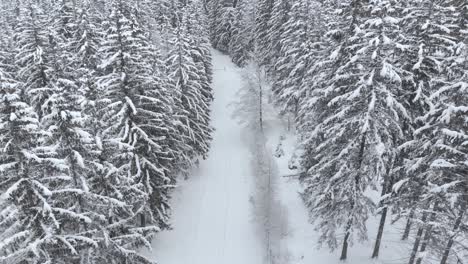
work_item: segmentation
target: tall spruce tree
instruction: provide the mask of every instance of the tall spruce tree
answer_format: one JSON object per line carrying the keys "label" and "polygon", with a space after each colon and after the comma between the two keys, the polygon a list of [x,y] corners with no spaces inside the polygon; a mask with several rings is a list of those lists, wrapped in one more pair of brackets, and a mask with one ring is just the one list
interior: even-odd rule
{"label": "tall spruce tree", "polygon": [[[77,191],[55,183],[70,180],[62,175],[56,174],[54,169],[65,169],[65,164],[57,157],[56,147],[52,145],[47,145],[44,136],[51,133],[42,130],[36,112],[23,99],[26,94],[24,84],[13,81],[2,72],[2,151],[1,156],[2,178],[2,194],[0,200],[0,229],[3,242],[0,247],[0,260],[10,263],[21,263],[25,260],[34,263],[40,262],[59,263],[64,263],[77,255],[77,248],[95,247],[95,242],[84,233],[64,231],[69,223],[90,223],[91,219],[87,215],[79,213],[65,205],[60,197],[66,194],[75,193]],[[67,253],[72,253],[70,257]]]}
{"label": "tall spruce tree", "polygon": [[41,118],[48,110],[47,99],[52,93],[51,81],[53,78],[54,73],[51,60],[49,37],[47,16],[45,15],[43,7],[34,1],[26,1],[19,4],[18,9],[18,13],[20,18],[15,32],[16,60],[15,64],[19,66],[18,73],[19,80],[25,84],[26,92],[28,97],[27,99]]}
{"label": "tall spruce tree", "polygon": [[180,121],[179,132],[180,130],[188,147],[186,153],[187,157],[192,160],[207,156],[211,139],[211,135],[212,129],[209,123],[210,119],[208,109],[212,99],[207,81],[206,67],[203,66],[203,62],[196,62],[194,58],[200,57],[201,53],[193,49],[196,42],[188,32],[187,26],[188,17],[181,10],[179,13],[179,22],[176,26],[174,36],[171,42],[172,49],[168,56],[167,63],[170,78],[171,78],[177,105],[176,111]]}
{"label": "tall spruce tree", "polygon": [[[410,48],[407,64],[413,73],[412,82],[416,96],[415,100],[424,96],[428,104],[416,120],[416,128],[413,133],[413,137],[403,146],[408,150],[411,162],[406,165],[408,179],[402,191],[402,197],[409,197],[412,205],[413,220],[417,225],[417,231],[410,258],[409,263],[421,263],[424,254],[431,246],[435,249],[443,247],[443,243],[447,238],[439,235],[448,232],[449,227],[439,223],[453,223],[457,221],[448,215],[457,215],[463,202],[450,205],[451,193],[460,191],[450,185],[456,181],[456,174],[451,173],[450,163],[456,150],[455,157],[463,153],[456,151],[458,142],[450,132],[465,130],[452,123],[461,113],[456,110],[460,106],[458,99],[464,97],[460,93],[466,83],[463,52],[459,43],[463,43],[462,30],[458,21],[463,15],[457,11],[457,1],[426,1],[422,3],[411,2],[407,10],[411,15],[404,21],[407,37],[407,44]],[[414,190],[418,190],[415,197]]]}
{"label": "tall spruce tree", "polygon": [[253,32],[254,28],[254,8],[253,4],[248,1],[244,0],[240,0],[237,5],[235,9],[234,22],[232,28],[232,34],[229,46],[229,53],[234,63],[241,67],[245,67],[251,58],[254,47],[254,36]]}
{"label": "tall spruce tree", "polygon": [[[291,1],[281,0],[275,0],[272,12],[271,21],[269,31],[270,36],[271,34],[271,45],[272,51],[274,58],[272,62],[275,66],[279,59],[279,57],[283,55],[282,51],[283,43],[285,38],[284,34],[287,28],[286,24],[290,19],[291,13],[290,15],[292,5]],[[277,77],[276,66],[272,74],[273,78]]]}
{"label": "tall spruce tree", "polygon": [[255,18],[255,45],[257,46],[259,53],[259,67],[267,67],[267,70],[270,71],[273,64],[272,49],[272,44],[271,35],[268,33],[272,23],[273,8],[274,6],[274,0],[259,0],[257,2]]}
{"label": "tall spruce tree", "polygon": [[274,69],[275,69],[273,87],[273,91],[275,95],[276,102],[281,108],[283,112],[290,112],[296,115],[298,110],[298,91],[306,76],[311,65],[311,41],[310,37],[313,25],[312,18],[314,15],[312,11],[312,4],[310,0],[302,0],[291,4],[291,9],[288,20],[282,25],[283,29],[281,36],[281,45]]}
{"label": "tall spruce tree", "polygon": [[342,14],[343,18],[351,16],[351,22],[347,29],[338,29],[344,33],[344,40],[330,56],[336,61],[331,66],[333,70],[322,76],[317,87],[313,87],[309,103],[313,104],[318,112],[317,125],[311,135],[307,135],[306,145],[313,144],[307,150],[307,156],[303,156],[305,173],[302,178],[307,187],[304,193],[304,198],[321,233],[320,241],[325,242],[333,249],[337,247],[337,232],[343,228],[344,234],[342,245],[341,260],[347,259],[347,249],[354,231],[360,240],[367,239],[366,219],[377,207],[365,194],[365,190],[376,188],[378,179],[384,179],[396,147],[395,141],[402,133],[400,120],[407,118],[407,113],[398,96],[401,90],[402,79],[404,72],[387,56],[395,50],[396,43],[390,40],[396,36],[396,20],[391,17],[392,8],[387,1],[352,1]]}
{"label": "tall spruce tree", "polygon": [[106,112],[102,117],[107,127],[103,136],[113,138],[118,141],[124,147],[125,151],[110,158],[117,168],[126,171],[130,182],[134,183],[144,198],[134,204],[140,217],[139,225],[143,227],[148,226],[155,230],[167,228],[169,215],[168,193],[172,186],[173,181],[168,175],[168,164],[170,160],[165,140],[167,133],[166,122],[171,107],[167,103],[167,96],[155,77],[152,61],[154,55],[152,47],[143,33],[135,17],[131,3],[120,1],[113,1],[112,11],[108,21],[106,36],[99,51],[102,57],[99,67],[104,73],[98,80],[99,89],[103,91],[100,100],[108,103],[104,108]]}

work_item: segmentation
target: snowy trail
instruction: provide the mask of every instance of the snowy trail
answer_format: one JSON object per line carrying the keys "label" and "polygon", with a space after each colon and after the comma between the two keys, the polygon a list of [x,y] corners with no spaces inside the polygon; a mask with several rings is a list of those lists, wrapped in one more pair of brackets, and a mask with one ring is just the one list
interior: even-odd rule
{"label": "snowy trail", "polygon": [[212,109],[213,124],[215,128],[214,139],[208,160],[202,161],[199,168],[195,170],[188,181],[182,182],[179,189],[175,192],[173,202],[173,230],[160,233],[153,243],[153,251],[144,254],[161,264],[262,264],[262,247],[256,233],[255,225],[252,221],[251,207],[249,201],[252,185],[250,157],[248,148],[241,139],[242,128],[231,116],[232,109],[227,106],[235,99],[237,90],[241,87],[241,79],[236,67],[231,63],[230,58],[213,50],[214,76],[214,82],[213,86],[215,97]]}

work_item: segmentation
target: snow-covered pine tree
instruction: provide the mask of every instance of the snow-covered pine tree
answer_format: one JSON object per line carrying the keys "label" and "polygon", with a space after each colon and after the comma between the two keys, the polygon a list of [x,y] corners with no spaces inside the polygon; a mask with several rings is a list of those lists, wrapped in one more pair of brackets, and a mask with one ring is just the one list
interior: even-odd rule
{"label": "snow-covered pine tree", "polygon": [[267,70],[269,72],[273,64],[272,47],[272,42],[270,33],[270,29],[272,21],[272,17],[274,4],[274,0],[259,0],[256,2],[255,19],[255,27],[254,31],[255,37],[255,44],[259,53],[259,67],[268,67]]}
{"label": "snow-covered pine tree", "polygon": [[[15,18],[9,16],[9,13],[5,12],[6,14],[2,15],[2,20],[1,22],[4,26],[0,28],[0,32],[4,37],[0,38],[0,67],[5,77],[7,74],[10,76],[17,70],[15,66],[14,49],[15,45],[14,44],[13,34],[16,27],[16,22],[17,22]],[[5,3],[0,1],[0,8],[13,8]]]}
{"label": "snow-covered pine tree", "polygon": [[[296,125],[303,131],[300,133],[306,133],[314,130],[318,116],[316,114],[312,104],[308,104],[308,98],[311,93],[311,87],[320,87],[323,83],[321,79],[333,74],[333,66],[336,62],[336,58],[333,55],[336,47],[340,46],[343,39],[344,31],[347,24],[349,25],[349,18],[344,20],[340,13],[344,10],[343,6],[348,2],[341,3],[331,0],[325,1],[312,1],[311,4],[315,10],[314,17],[314,25],[311,27],[310,38],[312,48],[308,57],[309,65],[303,81],[296,92],[298,110],[295,117]],[[278,77],[284,70],[284,75],[289,74],[288,68],[286,68],[277,73]],[[288,107],[281,106],[284,110]],[[282,66],[278,62],[277,67]]]}
{"label": "snow-covered pine tree", "polygon": [[0,29],[0,34],[5,37],[0,38],[0,51],[12,51],[13,49],[12,45],[13,43],[14,28],[16,27],[17,20],[17,16],[15,16],[15,12],[9,10],[16,10],[15,6],[19,3],[13,3],[10,1],[0,1],[0,10],[4,10],[0,19],[0,23],[2,26]]}
{"label": "snow-covered pine tree", "polygon": [[43,8],[40,4],[35,1],[27,1],[20,3],[18,7],[19,21],[15,31],[16,60],[15,64],[19,67],[18,76],[19,80],[25,84],[27,97],[26,99],[39,115],[40,119],[46,113],[48,106],[44,104],[52,92],[50,83],[53,78],[53,69],[51,65],[49,35],[47,31],[49,24]]}
{"label": "snow-covered pine tree", "polygon": [[[110,163],[100,159],[104,156],[99,154],[99,143],[87,129],[88,124],[92,128],[98,127],[82,107],[86,106],[84,97],[88,94],[89,77],[95,66],[95,49],[88,46],[96,43],[82,43],[89,41],[87,29],[80,28],[80,21],[83,17],[72,15],[78,12],[70,1],[62,1],[57,7],[55,28],[49,28],[54,34],[54,50],[58,53],[53,56],[55,79],[51,80],[54,89],[48,99],[49,111],[42,119],[41,126],[47,128],[47,137],[45,141],[54,147],[45,149],[49,156],[43,159],[42,169],[51,174],[48,184],[59,190],[53,192],[50,203],[63,208],[59,213],[61,222],[60,234],[76,238],[55,254],[53,263],[66,263],[72,261],[80,261],[80,263],[106,263],[124,260],[130,260],[136,263],[150,263],[134,250],[136,246],[149,244],[145,237],[149,233],[157,231],[155,227],[134,228],[134,222],[137,215],[132,208],[136,204],[146,199],[146,195],[136,188],[134,183],[128,179],[126,172],[116,170]],[[108,182],[112,182],[113,186],[109,186]]]}
{"label": "snow-covered pine tree", "polygon": [[[291,6],[295,3],[291,3],[291,1],[283,0],[275,0],[272,12],[269,33],[271,36],[271,45],[273,57],[272,62],[274,67],[277,62],[279,57],[283,55],[282,53],[282,49],[284,37],[283,35],[286,29],[286,23],[290,20],[290,16]],[[272,77],[275,78],[276,76],[276,67],[273,68]]]}
{"label": "snow-covered pine tree", "polygon": [[164,29],[169,25],[171,24],[171,17],[175,10],[171,10],[171,4],[173,4],[173,1],[170,1],[166,0],[164,1],[147,1],[149,6],[151,7],[150,9],[152,13],[151,15],[154,16],[154,24],[155,22],[154,28],[159,31],[163,30]]}
{"label": "snow-covered pine tree", "polygon": [[[141,231],[134,230],[140,232],[152,231],[167,228],[169,215],[168,192],[172,188],[173,180],[169,177],[169,165],[171,161],[166,140],[168,131],[167,126],[167,120],[171,120],[171,106],[168,102],[168,95],[155,76],[153,60],[154,56],[153,48],[135,18],[132,3],[117,0],[112,2],[112,10],[106,25],[107,30],[105,38],[99,51],[102,57],[99,67],[103,74],[98,81],[99,88],[102,92],[100,101],[105,103],[102,119],[108,127],[104,131],[103,137],[110,141],[119,142],[125,151],[114,155],[110,159],[119,170],[123,170],[127,173],[128,181],[135,186],[143,197],[131,205],[139,216]],[[127,244],[122,236],[121,244],[135,246]],[[132,257],[139,256],[133,251]]]}
{"label": "snow-covered pine tree", "polygon": [[[95,246],[94,242],[88,238],[87,234],[75,232],[71,233],[63,232],[65,224],[72,219],[88,223],[92,220],[88,216],[76,214],[73,209],[65,207],[57,197],[68,191],[52,183],[63,178],[52,173],[47,164],[53,163],[58,166],[63,164],[55,157],[55,146],[45,146],[43,135],[47,135],[47,132],[41,130],[37,114],[24,100],[25,90],[24,84],[14,81],[2,70],[2,77],[1,88],[2,100],[1,107],[2,137],[1,168],[2,194],[0,198],[0,236],[3,242],[0,247],[0,260],[9,263],[20,263],[27,261],[34,263],[40,262],[59,263],[73,258],[77,248]],[[71,256],[61,254],[64,252],[72,252]]]}
{"label": "snow-covered pine tree", "polygon": [[[419,58],[419,44],[417,39],[422,37],[416,27],[426,19],[420,19],[418,14],[421,10],[417,1],[406,1],[401,3],[403,15],[399,23],[402,29],[400,37],[397,41],[400,43],[401,53],[405,55],[400,57],[400,63],[403,69],[409,73],[407,77],[402,79],[404,88],[404,92],[400,96],[408,110],[409,120],[403,120],[404,124],[403,129],[404,138],[399,149],[398,158],[395,159],[394,170],[398,175],[395,179],[395,187],[393,191],[393,196],[389,202],[392,204],[392,212],[398,216],[406,218],[406,225],[403,233],[402,240],[406,240],[417,219],[415,206],[413,201],[418,199],[421,189],[419,183],[412,187],[412,191],[408,193],[400,192],[401,184],[406,182],[407,178],[412,177],[407,172],[405,166],[405,162],[411,154],[411,151],[406,149],[405,144],[412,141],[414,138],[413,132],[423,125],[417,119],[424,114],[430,107],[429,93],[430,95],[429,86],[424,84],[431,74],[430,60],[424,60],[423,67],[415,67]],[[416,15],[416,18],[411,16]]]}
{"label": "snow-covered pine tree", "polygon": [[254,24],[254,7],[252,3],[248,1],[244,0],[239,0],[235,10],[234,20],[232,28],[232,33],[231,40],[229,46],[229,53],[231,57],[233,62],[240,67],[245,67],[250,59],[254,46],[253,42],[254,38],[253,31],[255,27]]}
{"label": "snow-covered pine tree", "polygon": [[[427,125],[415,132],[419,145],[415,151],[413,167],[416,177],[424,179],[427,183],[423,191],[422,199],[438,205],[436,214],[425,231],[425,237],[421,244],[419,253],[416,257],[416,263],[421,263],[425,253],[434,252],[442,257],[441,263],[447,263],[451,257],[451,251],[455,241],[467,236],[466,225],[463,221],[466,215],[468,186],[465,174],[468,170],[466,162],[468,158],[468,150],[466,146],[468,141],[468,129],[466,120],[468,115],[468,100],[467,96],[468,82],[466,68],[461,64],[455,62],[449,66],[450,70],[459,72],[448,80],[432,95],[432,99],[436,102],[433,109],[423,118]],[[444,248],[443,254],[438,250]]]}
{"label": "snow-covered pine tree", "polygon": [[[434,108],[423,117],[426,125],[415,132],[415,139],[412,143],[417,144],[413,150],[412,159],[408,166],[414,179],[407,179],[401,192],[412,192],[419,188],[418,196],[413,205],[414,215],[420,218],[412,220],[418,227],[413,250],[410,259],[410,263],[421,263],[425,255],[430,254],[434,257],[442,254],[443,263],[447,263],[454,243],[459,237],[467,235],[464,231],[465,225],[460,219],[465,218],[466,208],[466,197],[467,185],[463,175],[466,171],[467,152],[466,147],[466,115],[467,109],[465,92],[468,86],[466,81],[459,79],[454,82],[448,82],[433,94],[433,98],[440,101],[435,103]],[[445,248],[444,253],[439,252],[441,248]]]}
{"label": "snow-covered pine tree", "polygon": [[[160,40],[147,32],[161,16],[149,21],[145,15],[158,4],[147,1],[47,1],[32,1],[0,2],[13,8],[17,2],[19,8],[6,10],[2,18],[13,17],[17,9],[20,18],[11,22],[0,31],[15,29],[14,39],[2,38],[0,57],[2,102],[1,109],[16,115],[3,115],[2,129],[15,128],[19,137],[29,133],[30,137],[16,146],[10,146],[12,133],[2,133],[1,141],[8,145],[0,155],[6,162],[22,155],[26,174],[18,173],[18,168],[3,167],[5,173],[0,176],[2,194],[0,224],[0,237],[6,238],[0,247],[0,261],[25,260],[35,262],[68,263],[80,260],[80,263],[118,263],[125,261],[136,263],[150,263],[134,250],[141,245],[149,245],[148,236],[168,226],[168,195],[183,162],[186,171],[193,149],[180,130],[184,125],[178,117],[175,105],[183,109],[181,94],[173,93],[174,78],[168,75],[161,55],[150,42]],[[200,99],[204,102],[199,111],[209,117],[209,105],[213,98],[211,90],[212,74],[211,56],[203,26],[204,21],[196,1],[187,1],[189,15],[184,24],[189,39],[186,54],[194,66],[193,83],[197,84]],[[33,218],[35,210],[42,216],[33,219],[23,211],[32,212]],[[9,185],[24,176],[25,180],[16,187]],[[169,24],[160,24],[167,33],[172,30]],[[20,237],[31,230],[35,231],[26,238]],[[39,253],[30,242],[36,243]],[[112,10],[112,16],[107,16],[108,10]],[[168,18],[176,12],[167,12]],[[27,193],[30,200],[22,199]],[[11,237],[18,230],[18,237]],[[45,234],[45,240],[38,241]]]}
{"label": "snow-covered pine tree", "polygon": [[[174,36],[171,42],[171,50],[167,62],[169,76],[172,81],[176,103],[176,112],[180,122],[179,130],[183,136],[187,146],[186,155],[191,160],[207,156],[211,139],[212,129],[209,123],[210,118],[208,110],[212,99],[211,91],[206,84],[206,72],[203,68],[202,63],[198,63],[193,60],[201,55],[193,50],[194,36],[188,33],[187,24],[187,17],[182,10],[179,13],[179,19],[180,23],[176,26]],[[205,81],[203,80],[205,75]]]}
{"label": "snow-covered pine tree", "polygon": [[84,94],[83,99],[85,101],[80,102],[83,112],[91,117],[89,126],[97,129],[92,129],[90,133],[97,135],[101,131],[97,128],[100,121],[98,116],[96,107],[98,96],[98,91],[96,85],[96,78],[99,74],[98,67],[98,59],[99,61],[98,51],[103,35],[102,19],[99,15],[97,7],[91,5],[90,1],[84,1],[76,12],[76,26],[72,33],[73,35],[66,47],[69,51],[73,53],[73,57],[74,79],[79,88]]}
{"label": "snow-covered pine tree", "polygon": [[[83,128],[87,118],[81,112],[78,103],[82,95],[73,79],[66,79],[67,76],[61,72],[58,78],[54,83],[53,93],[48,100],[50,109],[48,114],[42,117],[41,126],[45,127],[50,135],[46,140],[47,143],[54,146],[51,151],[52,157],[44,160],[44,166],[55,178],[50,180],[50,184],[60,188],[59,192],[55,192],[50,203],[59,205],[70,210],[73,214],[64,214],[61,229],[61,233],[72,235],[79,233],[88,233],[88,236],[92,236],[87,230],[92,224],[91,216],[99,215],[99,212],[94,211],[97,197],[89,187],[88,178],[92,177],[89,165],[93,162],[91,154],[93,146],[93,141],[91,135]],[[83,259],[83,252],[75,248],[69,248],[75,259]],[[90,246],[96,246],[94,241]],[[81,247],[83,245],[75,245]]]}
{"label": "snow-covered pine tree", "polygon": [[[76,51],[75,65],[76,81],[86,93],[81,104],[88,119],[89,133],[93,135],[95,147],[91,153],[93,159],[89,166],[93,172],[88,180],[89,187],[96,195],[97,205],[100,209],[99,216],[93,223],[100,227],[99,232],[95,233],[93,238],[98,242],[98,248],[90,250],[86,256],[87,261],[91,263],[109,263],[109,261],[118,263],[123,259],[137,263],[148,263],[147,259],[139,255],[135,249],[143,245],[148,246],[148,238],[160,229],[151,224],[145,227],[135,227],[135,222],[142,214],[142,202],[148,200],[148,194],[142,190],[142,183],[136,181],[129,172],[129,167],[122,164],[122,161],[128,158],[127,154],[135,149],[131,146],[121,142],[112,130],[112,126],[105,117],[109,112],[109,87],[104,85],[100,86],[98,74],[112,68],[99,69],[96,64],[100,61],[98,48],[101,34],[105,36],[100,25],[102,21],[96,9],[86,3],[79,14],[75,37],[72,42],[71,49]],[[143,96],[140,102],[140,108],[162,113],[165,113],[169,109],[159,109],[168,104],[152,99],[159,87],[147,86],[143,82],[141,91]],[[152,66],[151,70],[145,68],[148,72],[157,71],[157,63],[161,68],[162,62],[155,63],[155,52],[151,51],[145,58],[147,64]],[[157,163],[171,170],[172,158],[167,158]],[[146,130],[150,130],[151,122],[158,118],[152,118],[147,114],[140,114],[148,120]],[[170,130],[170,126],[165,125],[167,134],[178,135]],[[108,21],[104,21],[104,29],[112,25]],[[165,141],[167,145],[171,144],[170,137],[166,137]],[[161,96],[165,99],[170,100],[170,96]],[[142,32],[137,31],[136,36]]]}
{"label": "snow-covered pine tree", "polygon": [[229,48],[229,44],[231,41],[231,37],[233,26],[235,19],[235,9],[234,5],[235,1],[231,0],[214,0],[209,3],[210,7],[210,11],[209,15],[210,19],[210,37],[213,47],[223,52],[228,52]]}
{"label": "snow-covered pine tree", "polygon": [[[466,70],[463,43],[463,35],[459,20],[463,16],[456,1],[435,1],[410,2],[405,22],[409,59],[406,63],[413,73],[413,83],[416,96],[415,101],[424,96],[428,106],[424,108],[421,117],[417,118],[413,138],[402,146],[410,153],[410,162],[406,163],[407,177],[401,191],[401,197],[409,199],[413,220],[417,225],[417,231],[409,263],[422,263],[424,254],[431,248],[436,249],[445,247],[444,243],[450,239],[450,230],[457,222],[456,217],[462,209],[465,203],[453,197],[465,187],[459,187],[457,175],[461,169],[456,168],[457,158],[464,156],[463,147],[459,150],[461,142],[458,133],[466,133],[466,127],[459,127],[457,118],[466,119],[465,104],[458,100],[467,100],[462,95],[466,89]],[[444,253],[446,262],[448,256]]]}
{"label": "snow-covered pine tree", "polygon": [[457,11],[460,15],[456,17],[455,23],[458,25],[458,29],[456,33],[458,35],[457,38],[459,42],[458,47],[459,52],[463,55],[460,56],[461,60],[464,60],[465,68],[466,69],[468,68],[467,63],[468,65],[468,47],[467,49],[468,43],[468,2],[461,0],[453,0],[452,2]]}
{"label": "snow-covered pine tree", "polygon": [[298,91],[300,87],[304,82],[307,73],[311,63],[311,41],[310,37],[313,25],[313,19],[314,15],[312,1],[310,0],[300,0],[292,4],[288,20],[282,24],[283,29],[281,35],[280,50],[275,61],[273,79],[273,91],[276,103],[284,113],[290,112],[297,116],[298,100]]}
{"label": "snow-covered pine tree", "polygon": [[[321,76],[305,104],[314,105],[316,126],[311,134],[304,134],[304,147],[306,151],[302,158],[304,172],[301,177],[306,186],[303,196],[310,211],[312,220],[317,223],[317,229],[321,232],[320,243],[327,243],[330,248],[334,249],[338,247],[338,240],[342,243],[341,260],[347,259],[348,245],[353,241],[352,237],[355,233],[359,240],[367,239],[366,220],[377,206],[365,195],[365,191],[376,188],[377,180],[384,178],[396,147],[395,143],[401,134],[401,120],[407,118],[405,107],[401,103],[398,96],[401,90],[403,72],[393,60],[387,57],[396,50],[396,43],[391,41],[397,34],[397,20],[391,18],[392,7],[389,1],[366,1],[354,0],[343,4],[343,9],[340,17],[344,20],[351,18],[348,25],[342,24],[345,28],[330,28],[336,32],[342,32],[342,43],[329,55],[334,63],[323,64],[333,69]],[[344,239],[338,239],[341,228],[344,232]]]}

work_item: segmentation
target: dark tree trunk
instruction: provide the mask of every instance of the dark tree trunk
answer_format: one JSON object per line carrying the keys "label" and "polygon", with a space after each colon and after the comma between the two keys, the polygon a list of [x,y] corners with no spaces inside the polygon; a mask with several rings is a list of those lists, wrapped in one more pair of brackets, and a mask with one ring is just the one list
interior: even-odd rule
{"label": "dark tree trunk", "polygon": [[[442,259],[440,263],[441,264],[446,264],[448,260],[448,258],[450,254],[451,249],[454,243],[454,236],[452,236],[449,240],[445,248]],[[456,220],[453,230],[454,233],[458,230],[460,226],[466,210],[466,203],[463,203],[463,204],[458,217]]]}
{"label": "dark tree trunk", "polygon": [[[421,240],[423,234],[424,228],[425,227],[420,227],[417,232],[416,237],[411,254],[410,259],[408,263],[410,264],[414,264]],[[427,218],[427,212],[424,212],[421,220],[422,220],[423,223],[425,223]]]}
{"label": "dark tree trunk", "polygon": [[373,258],[378,258],[379,254],[380,247],[384,229],[385,224],[387,215],[388,209],[386,206],[382,211],[381,219],[380,222],[377,236],[373,252],[372,257]]}
{"label": "dark tree trunk", "polygon": [[[378,232],[372,255],[372,258],[378,258],[382,239],[384,229],[388,212],[388,208],[385,204],[385,200],[380,202],[380,207],[383,207],[380,221],[379,225]],[[386,172],[386,178],[385,178],[382,190],[382,197],[388,193],[391,192],[393,184],[393,179],[391,175],[392,166],[393,166],[392,162],[390,162]]]}
{"label": "dark tree trunk", "polygon": [[411,209],[409,216],[408,215],[407,221],[404,232],[402,238],[402,240],[407,240],[409,236],[409,234],[411,230],[412,222],[413,217],[414,219],[414,209]]}

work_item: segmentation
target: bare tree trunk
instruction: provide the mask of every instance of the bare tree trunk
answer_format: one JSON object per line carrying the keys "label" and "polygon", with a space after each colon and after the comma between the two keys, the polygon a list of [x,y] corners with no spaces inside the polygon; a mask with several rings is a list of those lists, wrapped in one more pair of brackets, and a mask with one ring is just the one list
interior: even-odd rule
{"label": "bare tree trunk", "polygon": [[[416,260],[416,255],[418,251],[421,240],[423,234],[424,228],[422,227],[418,228],[418,229],[416,237],[411,254],[410,259],[408,263],[410,264],[414,264],[415,258]],[[424,212],[421,220],[422,220],[423,223],[425,223],[427,219],[427,212]]]}
{"label": "bare tree trunk", "polygon": [[[382,239],[384,229],[388,212],[388,209],[386,205],[385,207],[384,201],[380,201],[380,207],[383,207],[376,240],[374,247],[373,253],[372,254],[372,258],[378,258]],[[391,176],[391,172],[393,165],[391,160],[388,167],[386,172],[386,176],[382,190],[382,198],[385,194],[390,193],[392,189],[393,181]]]}
{"label": "bare tree trunk", "polygon": [[[421,253],[425,252],[428,242],[429,238],[430,240],[430,235],[432,231],[432,229],[429,225],[428,227],[426,227],[424,238],[423,238],[420,250],[419,252]],[[417,256],[416,264],[421,264],[423,257],[419,256]]]}
{"label": "bare tree trunk", "polygon": [[[445,248],[443,256],[441,261],[440,264],[446,264],[452,247],[454,243],[454,236],[456,235],[453,235],[449,240],[446,247]],[[462,207],[461,207],[459,215],[457,219],[456,220],[453,230],[454,233],[458,230],[460,226],[466,210],[466,203],[463,203]]]}
{"label": "bare tree trunk", "polygon": [[385,224],[387,215],[388,209],[386,206],[382,211],[381,219],[380,222],[377,236],[373,252],[372,257],[373,258],[378,258],[379,254],[380,247],[384,229]]}
{"label": "bare tree trunk", "polygon": [[[344,261],[345,260],[347,259],[347,253],[349,244],[348,241],[351,234],[351,228],[353,223],[353,219],[351,213],[350,214],[349,219],[346,225],[346,230],[341,253],[340,260]],[[360,170],[362,165],[364,155],[366,140],[366,133],[364,133],[361,138],[359,156],[357,169]],[[358,186],[360,181],[360,174],[356,174],[355,179],[355,185]],[[353,199],[351,202],[351,210],[353,210],[355,205]]]}
{"label": "bare tree trunk", "polygon": [[340,260],[344,261],[345,260],[347,259],[347,255],[349,243],[348,242],[349,238],[351,234],[350,231],[352,223],[352,220],[350,219],[347,224],[346,231],[346,232],[343,243],[342,248],[341,257],[340,255]]}
{"label": "bare tree trunk", "polygon": [[412,222],[413,217],[414,219],[414,215],[415,213],[414,209],[415,208],[411,209],[409,216],[408,215],[407,221],[404,232],[402,238],[402,240],[407,240],[409,236],[409,234],[411,230]]}
{"label": "bare tree trunk", "polygon": [[145,213],[141,213],[140,218],[140,226],[142,227],[146,227],[146,218]]}

